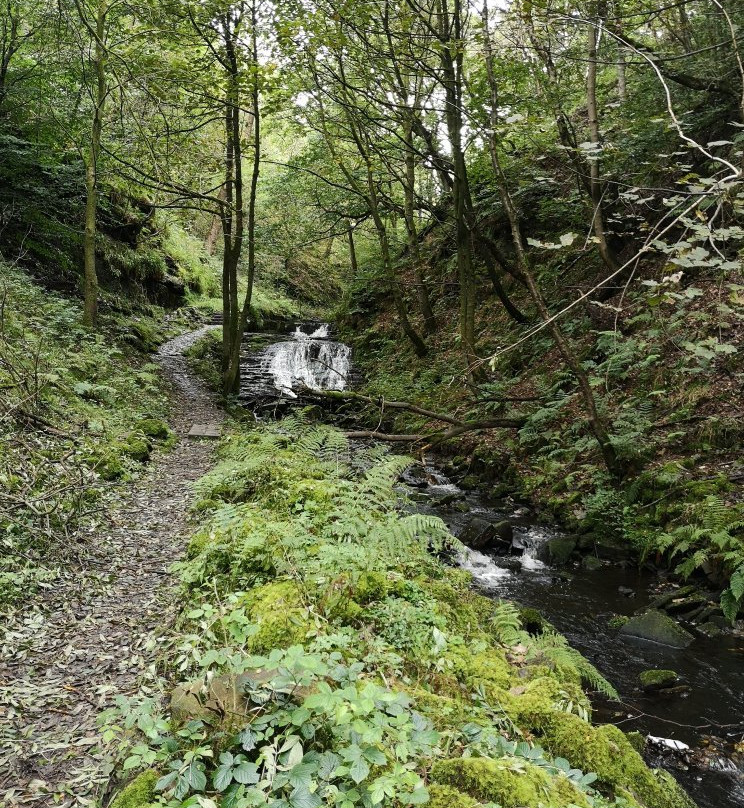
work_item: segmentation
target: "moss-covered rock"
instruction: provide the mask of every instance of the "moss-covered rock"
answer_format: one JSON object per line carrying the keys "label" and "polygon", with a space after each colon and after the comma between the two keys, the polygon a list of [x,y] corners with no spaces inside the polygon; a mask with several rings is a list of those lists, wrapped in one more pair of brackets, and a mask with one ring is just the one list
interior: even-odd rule
{"label": "moss-covered rock", "polygon": [[248,650],[257,653],[267,653],[276,648],[284,648],[305,642],[311,626],[307,617],[307,610],[303,602],[302,593],[298,585],[292,581],[278,581],[255,588],[241,599],[239,605],[245,607],[247,616],[258,626],[258,632],[250,638],[247,644]]}
{"label": "moss-covered rock", "polygon": [[576,538],[571,536],[559,536],[548,541],[548,551],[551,562],[561,565],[567,564],[576,547]]}
{"label": "moss-covered rock", "polygon": [[552,727],[556,720],[567,714],[557,709],[560,702],[571,701],[590,715],[591,706],[586,696],[577,683],[565,680],[559,680],[550,675],[542,675],[528,681],[525,685],[514,688],[509,692],[510,698],[501,704],[515,723],[522,728],[536,732],[541,732]]}
{"label": "moss-covered rock", "polygon": [[620,635],[642,639],[677,648],[685,648],[693,642],[694,638],[691,634],[667,615],[659,611],[651,610],[640,615],[634,616],[620,628]]}
{"label": "moss-covered rock", "polygon": [[477,808],[480,804],[478,801],[458,790],[449,786],[437,784],[432,784],[429,789],[430,799],[428,803],[429,808]]}
{"label": "moss-covered rock", "polygon": [[166,440],[170,435],[170,430],[167,424],[161,420],[156,418],[147,418],[139,420],[135,425],[136,430],[144,434],[146,437],[158,440]]}
{"label": "moss-covered rock", "polygon": [[121,454],[138,462],[145,462],[149,459],[152,448],[151,442],[143,436],[135,434],[131,434],[119,443],[117,447]]}
{"label": "moss-covered rock", "polygon": [[110,804],[109,808],[145,808],[151,804],[156,798],[155,785],[159,778],[158,771],[150,769],[138,775],[134,780],[133,780],[122,790],[117,795]]}
{"label": "moss-covered rock", "polygon": [[497,803],[505,808],[539,808],[546,805],[556,808],[589,805],[585,795],[563,776],[551,776],[536,766],[520,760],[518,765],[511,765],[508,758],[497,760],[482,758],[459,758],[437,762],[432,769],[432,778],[438,783],[452,787],[480,801]]}
{"label": "moss-covered rock", "polygon": [[555,715],[553,720],[544,727],[543,738],[553,755],[565,757],[575,767],[596,773],[600,781],[620,794],[625,792],[639,803],[650,808],[696,808],[693,802],[670,775],[664,772],[649,769],[631,743],[620,729],[612,725],[593,726],[575,715],[564,713]]}
{"label": "moss-covered rock", "polygon": [[651,691],[655,691],[675,684],[678,677],[676,672],[670,670],[656,669],[650,669],[642,672],[639,676],[640,683],[644,690]]}

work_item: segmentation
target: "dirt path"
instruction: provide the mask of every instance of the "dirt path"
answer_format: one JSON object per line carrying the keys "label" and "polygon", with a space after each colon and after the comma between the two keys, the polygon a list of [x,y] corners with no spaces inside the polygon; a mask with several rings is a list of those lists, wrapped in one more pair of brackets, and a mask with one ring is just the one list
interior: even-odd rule
{"label": "dirt path", "polygon": [[85,538],[91,551],[83,566],[71,569],[47,591],[42,603],[20,614],[16,622],[5,627],[0,643],[0,806],[55,806],[94,805],[108,779],[110,764],[106,752],[98,746],[97,718],[101,710],[113,704],[117,695],[131,695],[148,689],[148,670],[157,656],[161,630],[167,625],[175,583],[167,568],[182,555],[188,533],[187,508],[191,497],[190,484],[209,469],[214,442],[184,438],[193,423],[220,423],[224,415],[208,392],[189,370],[181,352],[207,329],[181,336],[160,348],[159,360],[173,387],[172,426],[180,440],[171,452],[154,454],[148,469],[121,497],[119,502]]}

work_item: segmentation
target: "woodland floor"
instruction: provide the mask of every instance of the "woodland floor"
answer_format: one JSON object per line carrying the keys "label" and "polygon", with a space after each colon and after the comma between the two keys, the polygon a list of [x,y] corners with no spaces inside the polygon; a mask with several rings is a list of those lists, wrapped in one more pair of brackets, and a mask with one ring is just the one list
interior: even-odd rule
{"label": "woodland floor", "polygon": [[224,414],[208,391],[191,373],[182,353],[205,329],[179,337],[160,348],[159,360],[172,389],[171,425],[179,439],[172,451],[154,453],[148,468],[129,487],[116,493],[113,505],[98,522],[73,538],[86,549],[78,564],[69,566],[63,576],[0,631],[0,806],[93,805],[106,787],[111,767],[110,755],[101,747],[97,721],[102,710],[113,705],[116,696],[148,691],[148,681],[155,681],[153,668],[175,605],[175,580],[167,570],[184,552],[188,531],[188,510],[192,482],[202,476],[211,465],[214,442],[185,438],[193,423],[221,423]]}

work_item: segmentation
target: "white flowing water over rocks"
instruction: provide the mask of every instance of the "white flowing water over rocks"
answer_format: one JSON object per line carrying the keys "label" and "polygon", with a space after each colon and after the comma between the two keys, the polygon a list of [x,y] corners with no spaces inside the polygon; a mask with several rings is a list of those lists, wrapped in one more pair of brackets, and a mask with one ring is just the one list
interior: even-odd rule
{"label": "white flowing water over rocks", "polygon": [[329,326],[324,324],[308,335],[299,325],[292,335],[293,339],[275,343],[266,350],[263,361],[267,372],[272,377],[275,388],[283,394],[293,398],[298,397],[294,389],[301,385],[314,390],[343,390],[347,385],[350,366],[351,349],[347,345],[329,339]]}
{"label": "white flowing water over rocks", "polygon": [[342,390],[349,386],[351,369],[351,347],[332,339],[329,324],[294,324],[294,331],[282,334],[262,334],[246,335],[249,343],[251,338],[271,340],[270,344],[257,350],[255,344],[253,350],[243,356],[242,369],[242,398],[255,402],[273,399],[296,399],[302,387],[314,390]]}

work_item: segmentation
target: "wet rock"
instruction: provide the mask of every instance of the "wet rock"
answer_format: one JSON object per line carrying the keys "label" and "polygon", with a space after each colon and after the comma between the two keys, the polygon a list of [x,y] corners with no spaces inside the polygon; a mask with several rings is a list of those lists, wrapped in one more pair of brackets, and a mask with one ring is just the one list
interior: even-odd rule
{"label": "wet rock", "polygon": [[427,503],[431,501],[431,497],[426,493],[422,491],[413,491],[408,494],[409,499],[414,502],[423,503]]}
{"label": "wet rock", "polygon": [[664,608],[669,604],[676,599],[685,597],[696,591],[697,587],[694,585],[688,585],[666,593],[657,598],[650,603],[648,608],[656,610]]}
{"label": "wet rock", "polygon": [[453,509],[458,512],[462,513],[466,513],[470,512],[471,508],[465,500],[460,500],[454,504]]}
{"label": "wet rock", "polygon": [[723,633],[723,629],[715,623],[711,621],[709,621],[701,625],[700,625],[698,630],[706,636],[710,638],[715,638],[719,636]]}
{"label": "wet rock", "polygon": [[636,597],[636,591],[631,588],[623,586],[618,586],[618,592],[626,597],[631,598]]}
{"label": "wet rock", "polygon": [[452,492],[439,497],[435,497],[435,502],[437,506],[441,507],[445,507],[451,505],[456,502],[460,500],[463,496],[461,492]]}
{"label": "wet rock", "polygon": [[420,465],[413,465],[404,471],[399,477],[399,481],[413,488],[425,488],[428,486],[428,482],[425,469]]}
{"label": "wet rock", "polygon": [[582,566],[585,570],[590,571],[596,571],[602,568],[603,564],[601,560],[595,556],[591,555],[584,557],[582,561]]}
{"label": "wet rock", "polygon": [[674,599],[665,607],[665,611],[670,614],[682,614],[687,613],[707,604],[707,598],[702,595],[697,594],[687,597]]}
{"label": "wet rock", "polygon": [[599,559],[607,560],[615,562],[626,561],[630,558],[631,552],[630,546],[625,542],[607,537],[595,537],[594,546],[594,552]]}
{"label": "wet rock", "polygon": [[480,485],[480,480],[476,475],[470,474],[464,477],[459,481],[459,485],[466,490],[476,490]]}
{"label": "wet rock", "polygon": [[644,691],[649,692],[654,692],[666,688],[671,687],[676,684],[678,677],[675,671],[660,669],[650,669],[642,672],[639,676],[640,683]]}
{"label": "wet rock", "polygon": [[474,549],[479,550],[495,549],[506,550],[510,547],[513,539],[513,532],[511,523],[506,520],[494,523],[480,516],[473,515],[468,520],[458,538],[464,544]]}
{"label": "wet rock", "polygon": [[664,613],[656,610],[652,610],[631,618],[625,625],[620,628],[619,635],[642,639],[677,648],[687,648],[693,641],[695,637]]}
{"label": "wet rock", "polygon": [[547,542],[548,555],[551,562],[561,565],[566,564],[569,560],[576,547],[576,541],[575,537],[569,536],[562,536],[551,539]]}

